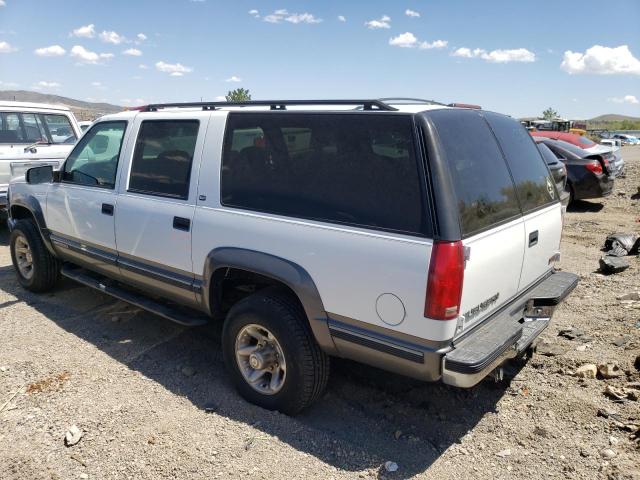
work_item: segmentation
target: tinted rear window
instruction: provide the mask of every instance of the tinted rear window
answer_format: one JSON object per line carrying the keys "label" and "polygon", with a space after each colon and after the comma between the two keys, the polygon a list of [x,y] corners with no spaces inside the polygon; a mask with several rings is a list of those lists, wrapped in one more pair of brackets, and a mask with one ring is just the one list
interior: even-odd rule
{"label": "tinted rear window", "polygon": [[414,148],[412,118],[403,115],[272,113],[231,113],[227,124],[221,174],[221,204],[229,206],[295,217],[416,234],[430,235],[430,230],[423,206],[421,176]]}
{"label": "tinted rear window", "polygon": [[557,200],[555,186],[548,169],[540,153],[530,135],[520,123],[512,118],[502,115],[485,111],[484,115],[499,141],[515,182],[521,207],[524,213],[549,204]]}
{"label": "tinted rear window", "polygon": [[504,221],[521,215],[512,180],[501,152],[493,135],[486,122],[477,111],[439,110],[429,114],[435,124],[447,161],[456,193],[462,231],[463,235],[467,236],[490,227]]}
{"label": "tinted rear window", "polygon": [[543,143],[537,143],[537,146],[543,157],[549,166],[550,165],[556,164],[558,163],[558,159],[554,153]]}

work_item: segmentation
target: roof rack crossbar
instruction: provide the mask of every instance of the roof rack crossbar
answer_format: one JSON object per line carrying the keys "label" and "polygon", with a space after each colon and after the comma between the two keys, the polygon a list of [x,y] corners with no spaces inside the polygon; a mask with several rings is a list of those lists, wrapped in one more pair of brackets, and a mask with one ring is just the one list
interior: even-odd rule
{"label": "roof rack crossbar", "polygon": [[272,110],[286,110],[287,106],[345,105],[362,106],[364,110],[375,110],[396,111],[397,109],[380,100],[353,100],[341,99],[339,100],[255,100],[240,102],[193,102],[175,103],[149,104],[139,110],[142,112],[152,112],[167,108],[202,108],[202,110],[216,110],[217,108],[234,107],[268,106]]}

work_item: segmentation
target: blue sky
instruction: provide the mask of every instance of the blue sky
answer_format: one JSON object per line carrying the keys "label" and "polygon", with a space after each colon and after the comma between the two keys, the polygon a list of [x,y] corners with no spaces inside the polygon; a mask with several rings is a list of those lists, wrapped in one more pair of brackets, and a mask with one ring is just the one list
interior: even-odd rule
{"label": "blue sky", "polygon": [[205,0],[58,0],[0,0],[0,89],[26,89],[124,105],[164,101],[212,100],[239,86],[249,88],[254,98],[328,98],[404,96],[481,104],[485,108],[517,116],[536,115],[550,105],[569,118],[586,118],[609,112],[640,116],[640,0],[622,0],[567,2],[552,1],[398,0],[337,1]]}

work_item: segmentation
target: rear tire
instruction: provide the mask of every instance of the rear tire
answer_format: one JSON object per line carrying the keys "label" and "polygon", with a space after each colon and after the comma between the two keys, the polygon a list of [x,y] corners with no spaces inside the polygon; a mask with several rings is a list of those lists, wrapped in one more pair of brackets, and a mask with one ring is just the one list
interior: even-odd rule
{"label": "rear tire", "polygon": [[294,415],[310,405],[321,396],[327,384],[329,372],[329,358],[320,348],[313,336],[305,313],[296,299],[273,288],[268,288],[243,299],[233,306],[228,314],[223,328],[222,343],[225,364],[234,385],[242,397],[250,402],[270,410],[277,410],[289,415]]}
{"label": "rear tire", "polygon": [[38,293],[51,290],[55,285],[59,276],[60,265],[58,260],[47,250],[36,224],[31,219],[22,219],[15,224],[10,237],[10,249],[12,261],[15,269],[18,281],[23,288]]}

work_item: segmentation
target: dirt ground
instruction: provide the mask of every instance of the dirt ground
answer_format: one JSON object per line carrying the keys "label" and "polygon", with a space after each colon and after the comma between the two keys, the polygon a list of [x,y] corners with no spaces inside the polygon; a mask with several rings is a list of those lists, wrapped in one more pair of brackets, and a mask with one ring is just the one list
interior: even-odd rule
{"label": "dirt ground", "polygon": [[[424,384],[345,361],[335,361],[326,394],[316,406],[294,418],[263,410],[240,400],[223,371],[218,327],[186,329],[68,281],[54,292],[40,297],[18,287],[9,256],[6,228],[0,229],[0,479],[85,479],[315,478],[544,479],[640,478],[640,450],[630,431],[640,422],[640,402],[629,399],[615,401],[604,393],[608,385],[633,393],[640,376],[634,361],[640,353],[640,301],[620,301],[617,296],[640,290],[640,258],[626,257],[632,266],[624,272],[606,277],[597,272],[600,249],[607,234],[618,231],[640,233],[640,147],[624,147],[627,176],[616,180],[615,193],[603,201],[581,202],[566,214],[560,268],[580,274],[582,283],[559,309],[543,337],[545,343],[527,364],[511,367],[507,382],[487,380],[471,390],[460,390],[436,384]],[[616,363],[622,374],[615,379],[577,378],[571,374],[583,364]],[[84,435],[76,445],[65,446],[65,434],[74,424]],[[559,336],[559,330],[577,326],[583,334],[572,340]],[[384,462],[396,462],[398,471],[387,472]]]}

